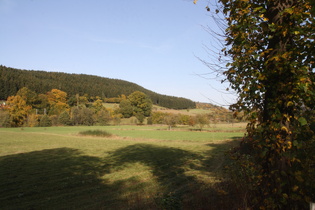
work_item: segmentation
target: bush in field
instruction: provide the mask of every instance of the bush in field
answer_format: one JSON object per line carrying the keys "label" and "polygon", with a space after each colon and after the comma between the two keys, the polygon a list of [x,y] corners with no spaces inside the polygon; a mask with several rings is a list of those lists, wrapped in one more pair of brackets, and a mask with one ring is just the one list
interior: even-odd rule
{"label": "bush in field", "polygon": [[157,112],[153,112],[151,116],[152,122],[154,124],[163,124],[164,122],[164,117],[168,114],[163,112],[158,111]]}
{"label": "bush in field", "polygon": [[89,126],[94,124],[95,122],[94,118],[93,117],[94,114],[92,110],[88,108],[84,107],[73,107],[71,110],[71,119],[73,124],[76,125],[87,125]]}
{"label": "bush in field", "polygon": [[152,125],[153,124],[152,117],[148,117],[147,119],[147,123],[148,125]]}
{"label": "bush in field", "polygon": [[112,119],[113,119],[114,126],[115,125],[119,125],[121,122],[121,116],[119,114],[115,114],[117,115],[114,115]]}
{"label": "bush in field", "polygon": [[4,111],[1,111],[0,109],[0,127],[10,127],[10,116],[8,112]]}
{"label": "bush in field", "polygon": [[[193,126],[196,124],[195,121],[196,120],[194,116],[191,116],[183,114],[175,114],[156,111],[157,112],[153,112],[150,118],[150,123],[155,124],[165,124],[173,126],[176,124],[184,125],[188,125]],[[195,123],[192,123],[193,122]]]}
{"label": "bush in field", "polygon": [[178,118],[179,116],[179,124],[184,125],[189,125],[189,123],[191,116],[182,114],[179,114]]}
{"label": "bush in field", "polygon": [[40,120],[39,125],[41,127],[48,127],[52,126],[52,124],[51,120],[47,115],[43,115]]}
{"label": "bush in field", "polygon": [[166,115],[164,119],[164,123],[168,125],[169,126],[169,130],[177,124],[178,124],[179,120],[178,115],[173,114],[170,114]]}
{"label": "bush in field", "polygon": [[58,118],[58,124],[63,125],[71,125],[71,121],[70,116],[68,112],[69,111],[65,111],[61,113]]}
{"label": "bush in field", "polygon": [[98,130],[86,130],[88,131],[83,131],[79,133],[80,135],[91,136],[107,137],[109,137],[113,135],[107,132],[108,131]]}
{"label": "bush in field", "polygon": [[135,117],[137,118],[138,122],[138,124],[142,125],[144,121],[145,117],[142,113],[136,113]]}
{"label": "bush in field", "polygon": [[198,126],[200,129],[201,131],[203,128],[203,127],[210,124],[210,121],[208,116],[204,114],[199,114],[195,116],[195,121]]}
{"label": "bush in field", "polygon": [[190,126],[195,126],[196,125],[196,121],[195,117],[190,117],[188,124]]}
{"label": "bush in field", "polygon": [[120,112],[124,118],[128,118],[132,116],[133,116],[133,108],[130,101],[126,99],[125,99],[121,101],[119,105]]}
{"label": "bush in field", "polygon": [[80,108],[76,107],[72,107],[71,110],[71,120],[74,125],[79,125],[81,122]]}
{"label": "bush in field", "polygon": [[33,113],[32,114],[28,114],[27,119],[27,126],[31,127],[35,127],[38,126],[39,120],[38,118],[39,116]]}
{"label": "bush in field", "polygon": [[82,125],[86,125],[90,126],[94,124],[95,122],[93,118],[93,111],[91,109],[87,108],[83,108],[82,110],[81,108],[81,115]]}
{"label": "bush in field", "polygon": [[96,122],[100,125],[108,125],[111,119],[112,119],[111,114],[108,110],[104,109],[101,110],[95,114],[95,118]]}
{"label": "bush in field", "polygon": [[49,117],[51,121],[53,127],[54,126],[58,126],[58,116],[56,115],[50,115]]}

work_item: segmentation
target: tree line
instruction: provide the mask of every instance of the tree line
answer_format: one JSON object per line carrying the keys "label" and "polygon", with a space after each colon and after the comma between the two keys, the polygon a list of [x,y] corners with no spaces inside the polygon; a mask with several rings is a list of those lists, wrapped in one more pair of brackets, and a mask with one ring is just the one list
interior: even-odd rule
{"label": "tree line", "polygon": [[[119,107],[112,109],[104,107],[102,99],[98,96],[90,98],[85,95],[81,95],[77,94],[69,98],[66,92],[57,89],[53,89],[44,94],[40,93],[38,94],[34,91],[26,87],[24,87],[18,90],[16,95],[9,96],[6,101],[1,104],[0,109],[0,126],[8,127],[35,126],[40,126],[44,127],[56,125],[86,125],[90,126],[95,124],[100,125],[107,125],[110,123],[118,124],[121,118],[135,116],[141,125],[145,118],[151,116],[152,106],[152,102],[147,95],[139,91],[135,91],[127,97],[123,95],[121,97],[122,99]],[[127,102],[130,106],[128,108],[130,112],[128,116],[124,116],[125,111],[123,104]]]}
{"label": "tree line", "polygon": [[92,97],[77,94],[69,98],[67,93],[58,89],[53,89],[44,94],[38,94],[34,91],[24,87],[17,91],[16,95],[10,96],[0,104],[0,127],[20,127],[24,126],[31,127],[67,126],[80,125],[85,125],[89,126],[96,125],[100,125],[119,124],[123,118],[135,118],[137,124],[165,124],[169,126],[169,129],[178,125],[196,126],[195,130],[202,130],[204,126],[210,125],[210,122],[214,124],[219,121],[234,122],[230,113],[220,113],[190,115],[180,114],[176,114],[158,111],[153,111],[153,104],[151,100],[145,93],[138,91],[133,92],[128,96],[122,95],[118,98],[120,102],[113,108],[108,108],[104,106],[104,101],[98,96]]}
{"label": "tree line", "polygon": [[119,103],[120,101],[119,95],[129,95],[136,91],[142,92],[149,96],[153,103],[154,104],[173,109],[182,109],[195,108],[196,106],[195,102],[185,98],[163,95],[154,92],[146,89],[134,83],[128,82],[123,80],[106,78],[97,76],[80,74],[70,74],[58,72],[51,72],[15,69],[0,65],[0,100],[5,100],[10,96],[15,95],[21,88],[26,87],[40,94],[44,94],[53,89],[58,89],[66,92],[68,97],[72,97],[77,94],[82,95],[88,95],[88,97],[100,97],[105,102],[110,102]]}

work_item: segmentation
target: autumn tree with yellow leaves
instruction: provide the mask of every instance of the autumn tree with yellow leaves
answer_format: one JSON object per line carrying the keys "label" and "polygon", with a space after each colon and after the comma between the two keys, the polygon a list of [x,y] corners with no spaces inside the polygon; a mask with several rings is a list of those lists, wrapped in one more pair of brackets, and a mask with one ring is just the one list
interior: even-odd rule
{"label": "autumn tree with yellow leaves", "polygon": [[28,112],[31,108],[31,106],[27,105],[25,100],[19,95],[15,95],[17,96],[12,96],[8,97],[7,101],[7,105],[9,112],[10,119],[10,123],[11,127],[17,127],[21,126],[25,123],[28,113]]}
{"label": "autumn tree with yellow leaves", "polygon": [[50,107],[49,113],[51,114],[55,114],[58,115],[64,111],[69,109],[69,107],[67,103],[67,93],[63,91],[56,89],[52,89],[51,91],[47,93],[48,103],[49,101]]}

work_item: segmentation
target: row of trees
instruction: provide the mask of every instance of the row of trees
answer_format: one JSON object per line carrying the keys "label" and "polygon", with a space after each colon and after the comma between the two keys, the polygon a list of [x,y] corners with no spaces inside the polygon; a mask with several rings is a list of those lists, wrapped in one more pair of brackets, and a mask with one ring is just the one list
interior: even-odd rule
{"label": "row of trees", "polygon": [[201,131],[205,126],[209,126],[211,122],[216,125],[216,120],[214,116],[213,115],[205,114],[199,114],[192,116],[193,115],[176,114],[161,112],[157,111],[159,112],[153,112],[151,117],[148,119],[148,123],[157,124],[165,124],[169,126],[169,130],[171,130],[173,126],[180,125],[187,125],[198,128],[195,128]]}
{"label": "row of trees", "polygon": [[121,98],[117,97],[123,94],[128,95],[136,91],[144,92],[151,99],[153,103],[165,107],[175,109],[182,109],[195,108],[196,104],[192,101],[188,99],[163,95],[148,90],[134,83],[129,82],[117,79],[113,79],[89,75],[77,74],[71,74],[56,72],[35,71],[21,70],[7,67],[0,65],[0,100],[6,100],[8,96],[16,95],[18,90],[24,87],[27,87],[39,94],[44,94],[53,89],[59,89],[66,92],[69,98],[74,97],[78,94],[81,95],[87,95],[90,97],[94,97],[98,96],[105,102],[120,103]]}
{"label": "row of trees", "polygon": [[229,122],[233,121],[231,113],[226,113],[219,115],[218,113],[208,114],[199,114],[195,116],[182,114],[176,114],[158,111],[152,112],[153,103],[147,95],[137,90],[128,96],[122,95],[119,97],[120,105],[113,108],[108,108],[104,107],[103,102],[100,97],[89,98],[85,95],[81,96],[77,94],[73,97],[68,98],[67,93],[57,89],[53,89],[45,94],[38,94],[28,88],[24,87],[18,91],[16,95],[8,97],[7,101],[0,108],[0,126],[10,127],[31,126],[40,126],[44,127],[48,126],[67,125],[98,125],[119,124],[122,118],[136,118],[135,124],[143,124],[146,119],[147,124],[167,124],[171,128],[177,125],[183,125],[196,126],[200,130],[211,123],[216,124],[219,120]]}
{"label": "row of trees", "polygon": [[110,122],[119,123],[121,117],[128,117],[125,114],[125,110],[123,105],[125,102],[129,103],[131,112],[129,117],[134,116],[136,116],[140,123],[142,123],[145,117],[151,116],[152,102],[144,93],[137,91],[131,94],[127,97],[123,95],[123,99],[120,105],[121,108],[113,109],[105,108],[102,101],[99,96],[92,99],[78,94],[74,97],[68,98],[66,92],[57,89],[53,89],[45,94],[38,94],[31,90],[23,86],[14,96],[9,96],[2,109],[0,118],[2,126],[10,127],[31,126],[71,125],[92,125],[97,124],[102,125],[106,125]]}

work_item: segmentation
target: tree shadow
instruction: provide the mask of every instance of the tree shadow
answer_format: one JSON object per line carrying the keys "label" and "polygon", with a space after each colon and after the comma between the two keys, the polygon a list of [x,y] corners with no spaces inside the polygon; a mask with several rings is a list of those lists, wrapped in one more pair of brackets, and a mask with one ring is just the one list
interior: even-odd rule
{"label": "tree shadow", "polygon": [[[231,210],[235,209],[247,209],[243,205],[242,200],[242,196],[233,183],[230,181],[228,171],[226,171],[225,167],[231,160],[228,156],[229,151],[239,146],[242,138],[238,137],[230,137],[230,138],[220,143],[210,143],[206,145],[212,148],[208,150],[205,155],[207,158],[203,160],[202,166],[205,167],[202,169],[209,172],[215,176],[217,180],[212,187],[200,193],[198,197],[203,203],[210,204],[211,208],[209,209],[227,209]],[[206,208],[200,208],[203,209],[208,209]]]}
{"label": "tree shadow", "polygon": [[[205,159],[203,155],[201,155],[181,149],[163,146],[159,146],[148,144],[137,144],[128,146],[114,151],[111,155],[113,162],[112,168],[126,166],[129,164],[140,163],[150,167],[153,175],[156,178],[160,185],[165,187],[163,192],[157,192],[157,205],[163,209],[238,209],[234,205],[234,203],[225,202],[228,196],[225,187],[217,185],[208,186],[204,186],[204,182],[200,181],[197,177],[186,172],[192,169],[207,172],[213,176],[217,175],[217,179],[219,180],[221,175],[216,168],[212,167],[212,164],[224,155],[224,151],[231,146],[230,142],[219,144],[208,144],[212,147],[208,152],[212,154],[207,158]],[[221,153],[220,157],[212,155],[216,153]]]}
{"label": "tree shadow", "polygon": [[[223,166],[228,159],[226,157],[226,153],[228,150],[236,147],[239,146],[241,138],[239,137],[232,137],[220,143],[210,143],[206,144],[207,146],[211,148],[206,153],[207,159],[203,161],[203,166],[207,168],[206,170],[212,171],[213,172],[217,172],[223,168],[219,166]],[[223,173],[219,173],[220,175]],[[215,166],[215,167],[212,166],[216,165]]]}
{"label": "tree shadow", "polygon": [[109,169],[104,167],[104,160],[97,157],[83,155],[79,150],[68,148],[59,148],[12,155],[0,157],[0,199],[1,209],[116,209],[118,208],[123,209],[130,204],[122,196],[118,193],[124,189],[123,183],[118,182],[112,183],[102,177]]}
{"label": "tree shadow", "polygon": [[183,150],[176,148],[152,145],[150,144],[134,144],[114,151],[111,155],[113,162],[112,168],[126,166],[129,164],[140,163],[145,165],[149,167],[153,176],[156,177],[158,183],[165,189],[164,192],[156,192],[156,203],[164,209],[179,209],[181,205],[182,196],[185,190],[182,186],[185,186],[192,181],[193,178],[185,175],[185,170],[184,168],[189,160],[193,159],[202,158],[194,153]]}
{"label": "tree shadow", "polygon": [[[226,202],[229,195],[219,191],[227,191],[225,186],[207,186],[194,175],[186,172],[192,170],[216,174],[216,169],[211,166],[222,156],[218,155],[231,145],[225,142],[216,144],[209,144],[208,154],[203,155],[177,148],[147,144],[135,144],[118,149],[110,153],[104,158],[85,155],[79,150],[70,148],[58,148],[11,155],[0,157],[0,201],[1,209],[235,209],[233,204]],[[125,195],[131,192],[130,186],[145,187],[137,177],[125,178],[117,178],[116,181],[106,177],[119,170],[123,172],[124,168],[137,163],[143,164],[148,167],[158,185],[162,186],[161,191],[155,193],[155,198],[147,198],[140,193],[145,193],[145,189],[136,189],[129,197]]]}

